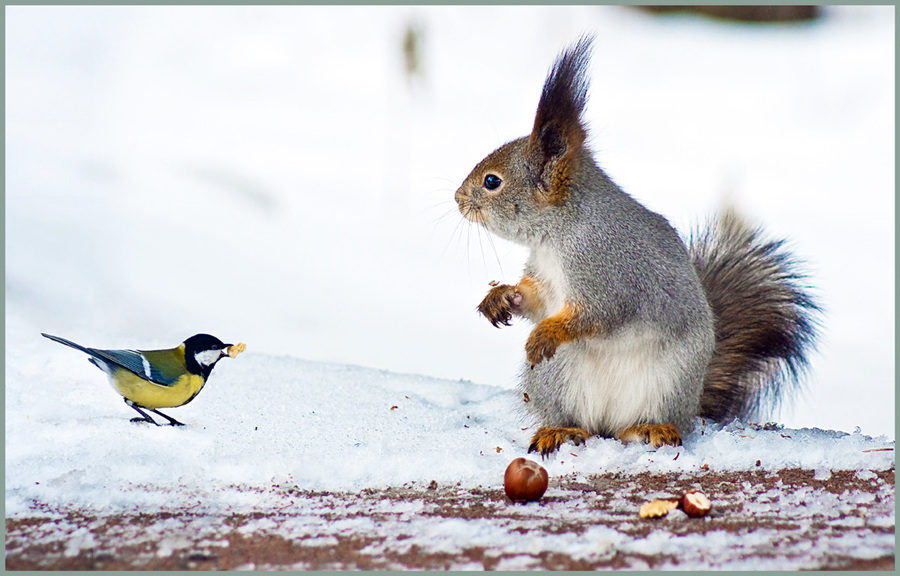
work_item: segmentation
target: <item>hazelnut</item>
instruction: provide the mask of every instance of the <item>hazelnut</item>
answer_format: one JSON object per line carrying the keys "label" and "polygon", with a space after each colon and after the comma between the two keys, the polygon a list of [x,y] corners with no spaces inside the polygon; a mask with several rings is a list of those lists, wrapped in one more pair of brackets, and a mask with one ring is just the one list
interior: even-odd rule
{"label": "hazelnut", "polygon": [[526,502],[539,500],[545,492],[548,486],[548,474],[545,468],[533,461],[521,457],[513,460],[506,469],[504,477],[504,488],[507,495],[513,502]]}
{"label": "hazelnut", "polygon": [[707,496],[701,492],[696,490],[690,490],[682,496],[678,503],[679,506],[688,516],[697,518],[702,517],[708,514],[712,507],[711,503]]}

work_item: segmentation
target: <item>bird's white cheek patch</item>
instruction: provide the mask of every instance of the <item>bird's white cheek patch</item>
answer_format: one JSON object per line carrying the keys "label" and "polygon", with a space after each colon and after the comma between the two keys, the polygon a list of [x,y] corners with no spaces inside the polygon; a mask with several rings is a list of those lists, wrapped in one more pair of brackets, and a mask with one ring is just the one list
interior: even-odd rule
{"label": "bird's white cheek patch", "polygon": [[204,351],[195,353],[195,361],[202,366],[209,366],[213,364],[220,358],[222,354],[222,350],[208,350]]}

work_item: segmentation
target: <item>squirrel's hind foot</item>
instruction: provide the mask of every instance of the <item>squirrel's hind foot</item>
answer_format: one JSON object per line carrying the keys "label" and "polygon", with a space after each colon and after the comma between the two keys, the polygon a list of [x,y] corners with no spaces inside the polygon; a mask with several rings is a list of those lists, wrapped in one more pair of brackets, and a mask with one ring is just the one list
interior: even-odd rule
{"label": "squirrel's hind foot", "polygon": [[570,440],[576,445],[583,444],[591,434],[585,429],[578,427],[542,427],[534,434],[527,453],[539,452],[543,458],[555,451],[564,443]]}
{"label": "squirrel's hind foot", "polygon": [[615,437],[624,443],[639,442],[650,444],[657,448],[663,445],[667,445],[678,446],[682,444],[681,436],[677,427],[671,424],[643,424],[629,427],[617,434]]}

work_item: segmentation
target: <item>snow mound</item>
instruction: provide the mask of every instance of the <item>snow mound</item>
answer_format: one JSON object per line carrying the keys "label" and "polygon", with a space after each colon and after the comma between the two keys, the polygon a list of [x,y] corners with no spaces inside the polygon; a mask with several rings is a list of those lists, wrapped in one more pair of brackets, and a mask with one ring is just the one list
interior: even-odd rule
{"label": "snow mound", "polygon": [[[34,511],[33,504],[62,505],[103,511],[154,510],[200,505],[207,509],[250,510],[267,504],[260,492],[274,485],[290,484],[302,490],[355,490],[437,482],[484,488],[501,486],[504,469],[514,457],[525,456],[532,429],[519,419],[514,394],[508,389],[346,365],[311,362],[289,357],[254,353],[251,348],[237,359],[221,361],[201,394],[188,405],[167,411],[187,425],[180,428],[129,422],[134,414],[105,383],[104,375],[63,347],[44,356],[15,357],[7,368],[6,503],[8,516]],[[893,441],[834,431],[749,425],[737,421],[723,427],[699,421],[681,447],[652,448],[592,437],[584,446],[566,445],[542,463],[553,477],[619,472],[627,474],[804,468],[816,471],[816,478],[825,479],[835,470],[856,470],[862,475],[894,466]]]}

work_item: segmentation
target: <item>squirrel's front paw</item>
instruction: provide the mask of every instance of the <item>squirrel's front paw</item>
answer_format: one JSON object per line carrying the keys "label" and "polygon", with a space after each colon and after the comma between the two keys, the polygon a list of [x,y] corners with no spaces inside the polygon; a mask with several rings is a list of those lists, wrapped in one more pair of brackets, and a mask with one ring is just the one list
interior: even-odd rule
{"label": "squirrel's front paw", "polygon": [[518,311],[523,299],[522,294],[513,286],[503,284],[494,286],[488,293],[478,307],[478,311],[490,321],[493,326],[498,327],[502,324],[508,326],[512,317],[512,313]]}
{"label": "squirrel's front paw", "polygon": [[532,368],[543,360],[552,358],[558,347],[562,342],[554,330],[548,329],[545,324],[539,323],[531,333],[528,338],[525,345],[526,357]]}

